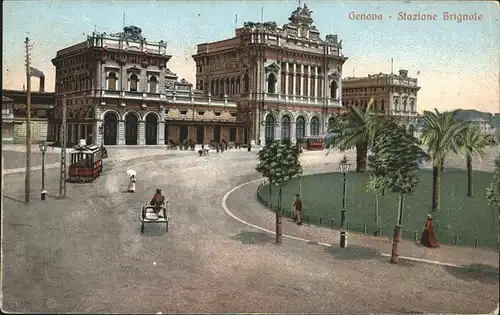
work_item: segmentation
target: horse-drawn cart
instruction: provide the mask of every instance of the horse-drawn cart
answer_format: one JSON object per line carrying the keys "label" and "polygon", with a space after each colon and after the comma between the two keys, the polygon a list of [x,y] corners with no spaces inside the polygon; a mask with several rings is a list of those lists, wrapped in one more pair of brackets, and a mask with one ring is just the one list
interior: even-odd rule
{"label": "horse-drawn cart", "polygon": [[140,222],[141,220],[141,234],[145,233],[144,232],[145,224],[152,223],[158,223],[165,224],[165,231],[168,232],[169,225],[169,221],[170,217],[168,216],[167,209],[168,202],[162,205],[160,211],[156,212],[157,207],[147,204],[143,205],[141,209]]}

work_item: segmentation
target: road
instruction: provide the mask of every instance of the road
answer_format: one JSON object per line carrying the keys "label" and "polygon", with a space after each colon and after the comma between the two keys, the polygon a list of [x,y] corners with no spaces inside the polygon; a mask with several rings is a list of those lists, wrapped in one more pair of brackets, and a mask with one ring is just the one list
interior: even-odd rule
{"label": "road", "polygon": [[[498,302],[498,278],[483,275],[473,278],[451,272],[442,266],[402,261],[397,267],[367,248],[352,248],[347,252],[286,239],[280,247],[273,243],[273,236],[247,226],[228,216],[221,207],[222,197],[235,186],[260,177],[255,171],[256,155],[242,150],[201,157],[194,153],[179,152],[161,155],[121,158],[110,163],[101,177],[91,184],[68,184],[68,198],[63,200],[50,197],[46,202],[39,201],[36,191],[29,206],[15,200],[23,200],[24,175],[5,175],[3,226],[3,310],[13,312],[220,312],[333,312],[338,313],[393,312],[485,313],[494,309]],[[161,226],[147,225],[144,235],[140,235],[139,210],[143,202],[150,199],[156,188],[161,188],[170,200],[172,220],[168,234]],[[317,170],[337,167],[341,155],[335,154],[327,158],[321,153],[304,153],[304,168]],[[138,172],[136,193],[124,193],[127,183],[126,170],[131,168]],[[45,178],[49,192],[57,191],[58,170],[49,170]],[[40,171],[32,174],[34,188],[40,186]],[[265,215],[264,210],[256,208],[256,216]]]}

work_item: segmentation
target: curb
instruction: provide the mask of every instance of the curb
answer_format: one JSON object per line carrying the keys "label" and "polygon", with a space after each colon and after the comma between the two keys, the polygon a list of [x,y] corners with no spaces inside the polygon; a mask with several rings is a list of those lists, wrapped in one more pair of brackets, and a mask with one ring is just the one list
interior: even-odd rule
{"label": "curb", "polygon": [[[223,196],[221,204],[226,214],[236,220],[246,225],[270,234],[276,235],[275,231],[272,231],[245,221],[232,213],[227,206],[227,200],[230,195],[235,191],[247,185],[257,182],[265,180],[265,178],[262,178],[246,182],[235,187],[230,190]],[[453,267],[458,268],[464,268],[464,266],[455,264],[436,261],[413,257],[399,256],[400,259],[419,262],[427,263],[436,265]],[[327,247],[332,247],[332,244],[322,243],[289,235],[285,234],[282,234],[283,237],[294,240],[302,242],[311,244],[315,244]],[[381,256],[387,257],[391,257],[391,254],[384,253],[380,253]]]}

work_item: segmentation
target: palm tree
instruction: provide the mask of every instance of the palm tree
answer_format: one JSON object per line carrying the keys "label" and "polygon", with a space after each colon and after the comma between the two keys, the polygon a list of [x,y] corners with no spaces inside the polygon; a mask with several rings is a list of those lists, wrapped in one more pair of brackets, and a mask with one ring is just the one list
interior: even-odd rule
{"label": "palm tree", "polygon": [[485,155],[484,148],[488,145],[489,141],[488,137],[480,134],[480,132],[478,128],[470,124],[469,124],[462,134],[460,141],[461,150],[465,155],[466,159],[467,173],[467,196],[470,197],[473,195],[472,169],[472,165],[473,157],[476,156],[481,158]]}
{"label": "palm tree", "polygon": [[456,121],[455,117],[457,110],[449,112],[439,112],[436,108],[434,112],[430,111],[424,111],[425,124],[422,128],[422,137],[427,147],[427,153],[433,164],[433,178],[432,211],[437,212],[440,208],[441,167],[446,156],[451,150],[459,155],[460,147],[460,141],[461,135],[467,127],[466,123]]}
{"label": "palm tree", "polygon": [[336,126],[334,128],[339,131],[339,136],[328,140],[328,146],[330,150],[336,147],[343,151],[356,148],[356,172],[365,172],[367,161],[368,149],[370,148],[376,133],[380,128],[382,118],[370,110],[370,106],[368,106],[366,110],[356,107],[350,107],[347,116],[346,121],[340,123]]}

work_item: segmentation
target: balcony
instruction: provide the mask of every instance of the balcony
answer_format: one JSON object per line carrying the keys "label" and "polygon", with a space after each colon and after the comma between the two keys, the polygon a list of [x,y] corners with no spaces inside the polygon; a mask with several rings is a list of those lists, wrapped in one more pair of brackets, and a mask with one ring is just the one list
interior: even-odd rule
{"label": "balcony", "polygon": [[317,97],[307,96],[286,95],[278,94],[273,94],[265,93],[264,96],[264,102],[277,102],[287,104],[292,104],[308,106],[325,106],[340,107],[340,99],[336,99],[330,98],[325,99]]}

